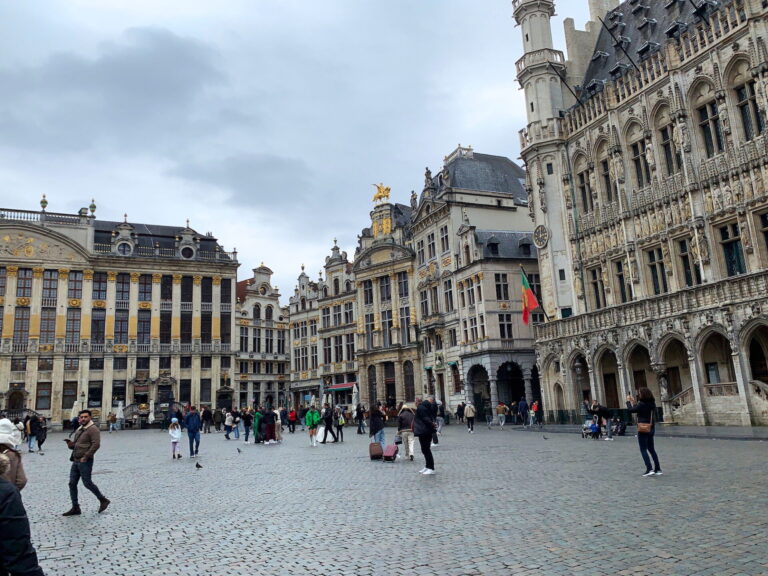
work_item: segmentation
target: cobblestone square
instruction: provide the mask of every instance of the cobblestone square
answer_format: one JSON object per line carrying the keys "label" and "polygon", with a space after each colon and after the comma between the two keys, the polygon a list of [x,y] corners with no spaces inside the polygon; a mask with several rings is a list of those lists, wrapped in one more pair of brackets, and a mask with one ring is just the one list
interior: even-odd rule
{"label": "cobblestone square", "polygon": [[[189,457],[171,462],[168,433],[154,430],[103,434],[92,478],[113,503],[103,515],[96,514],[97,500],[81,487],[82,517],[63,518],[60,514],[69,508],[67,485],[69,465],[63,433],[50,435],[44,456],[25,454],[24,463],[30,481],[23,493],[41,563],[48,575],[273,575],[467,575],[550,574],[554,575],[637,574],[702,575],[768,574],[768,547],[766,543],[766,446],[765,442],[669,438],[656,439],[664,476],[646,478],[635,437],[622,437],[613,442],[585,440],[578,435],[478,427],[472,436],[460,425],[447,426],[435,451],[437,475],[419,476],[424,461],[369,462],[366,438],[348,426],[344,443],[310,448],[306,434],[286,434],[283,445],[257,446],[224,440],[223,434],[203,435],[198,469]],[[387,439],[391,443],[394,430],[387,428]]]}

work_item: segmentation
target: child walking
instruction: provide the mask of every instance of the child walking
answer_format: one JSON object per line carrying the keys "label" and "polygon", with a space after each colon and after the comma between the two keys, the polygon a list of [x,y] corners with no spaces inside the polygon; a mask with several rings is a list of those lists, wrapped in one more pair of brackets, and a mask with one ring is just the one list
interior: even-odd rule
{"label": "child walking", "polygon": [[172,454],[172,459],[180,459],[183,457],[180,453],[179,446],[179,442],[181,438],[181,428],[178,422],[178,419],[175,417],[171,419],[171,423],[169,427],[169,434],[171,438]]}

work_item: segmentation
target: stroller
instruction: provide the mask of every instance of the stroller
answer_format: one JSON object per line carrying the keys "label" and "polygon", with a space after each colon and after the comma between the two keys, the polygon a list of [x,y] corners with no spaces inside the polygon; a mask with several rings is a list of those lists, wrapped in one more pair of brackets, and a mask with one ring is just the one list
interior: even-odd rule
{"label": "stroller", "polygon": [[596,417],[592,419],[585,421],[582,426],[581,433],[582,438],[600,439],[602,436],[602,430],[600,425]]}
{"label": "stroller", "polygon": [[622,420],[618,418],[614,418],[611,422],[611,429],[613,435],[622,436],[626,436],[626,424]]}

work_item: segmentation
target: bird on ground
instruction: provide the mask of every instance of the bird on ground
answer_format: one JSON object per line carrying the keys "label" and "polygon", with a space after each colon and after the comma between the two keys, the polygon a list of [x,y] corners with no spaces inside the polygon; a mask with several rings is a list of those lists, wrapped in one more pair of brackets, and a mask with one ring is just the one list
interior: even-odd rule
{"label": "bird on ground", "polygon": [[548,437],[545,435],[542,436],[544,440],[548,440]]}
{"label": "bird on ground", "polygon": [[198,462],[197,461],[195,465],[196,469],[201,469],[203,468],[201,464]]}
{"label": "bird on ground", "polygon": [[241,453],[242,452],[240,448],[238,446],[237,451],[239,453]]}

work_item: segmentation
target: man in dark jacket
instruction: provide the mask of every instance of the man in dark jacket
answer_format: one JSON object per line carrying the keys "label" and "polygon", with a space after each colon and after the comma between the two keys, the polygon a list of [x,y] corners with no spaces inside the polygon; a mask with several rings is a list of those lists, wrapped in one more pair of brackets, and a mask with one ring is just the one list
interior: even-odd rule
{"label": "man in dark jacket", "polygon": [[338,438],[333,429],[333,410],[328,403],[325,403],[322,414],[323,423],[325,428],[323,439],[319,442],[323,444],[327,442],[326,441],[328,433],[330,432],[333,438],[333,442],[337,442]]}
{"label": "man in dark jacket", "polygon": [[383,450],[385,447],[385,438],[384,429],[385,415],[381,403],[378,403],[371,407],[369,419],[369,436],[380,443]]}
{"label": "man in dark jacket", "polygon": [[201,416],[203,427],[203,433],[210,433],[211,429],[211,426],[213,422],[213,414],[210,408],[206,406],[202,409]]}
{"label": "man in dark jacket", "polygon": [[199,414],[196,410],[195,406],[190,406],[187,414],[184,419],[184,426],[187,431],[189,443],[190,458],[196,458],[198,455],[200,441],[201,419]]}
{"label": "man in dark jacket", "polygon": [[81,514],[78,498],[78,483],[82,480],[84,486],[96,496],[100,503],[98,513],[103,512],[110,505],[110,500],[105,497],[91,479],[95,453],[100,449],[100,432],[98,428],[92,421],[92,415],[90,410],[81,410],[78,416],[80,424],[74,435],[74,440],[64,439],[72,453],[70,459],[72,465],[70,470],[69,487],[72,508],[62,516],[72,516]]}
{"label": "man in dark jacket", "polygon": [[419,440],[420,447],[425,459],[425,467],[419,472],[424,475],[430,475],[435,474],[434,465],[434,459],[431,450],[431,446],[432,436],[436,429],[432,406],[428,400],[423,400],[417,397],[416,401],[417,407],[414,422],[414,434]]}
{"label": "man in dark jacket", "polygon": [[[588,410],[588,412],[594,415],[597,415],[600,420],[605,424],[607,431],[607,436],[605,440],[613,441],[613,437],[612,432],[610,418],[611,420],[611,414],[607,407],[600,405],[597,401],[593,401],[592,405]],[[600,422],[597,424],[600,425]]]}
{"label": "man in dark jacket", "polygon": [[36,553],[31,542],[29,521],[19,492],[15,486],[3,478],[10,466],[10,462],[7,456],[0,454],[0,535],[0,576],[14,575],[35,576],[44,576],[44,572],[39,565]]}

